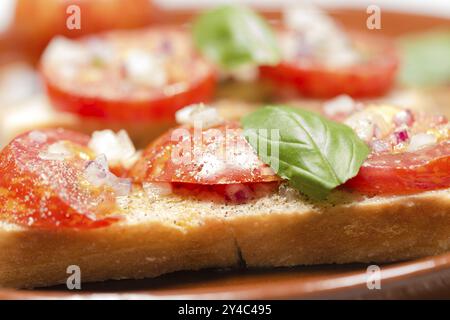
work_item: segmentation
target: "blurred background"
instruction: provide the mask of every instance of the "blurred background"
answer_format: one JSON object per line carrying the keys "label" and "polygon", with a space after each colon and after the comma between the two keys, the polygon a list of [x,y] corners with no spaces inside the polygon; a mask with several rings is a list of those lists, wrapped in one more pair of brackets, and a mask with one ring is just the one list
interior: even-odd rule
{"label": "blurred background", "polygon": [[[117,128],[128,125],[113,123],[100,123],[96,120],[86,119],[80,120],[76,115],[56,112],[47,98],[37,68],[41,54],[51,39],[57,35],[74,38],[113,29],[130,29],[162,25],[187,25],[198,12],[219,4],[240,3],[255,8],[273,22],[281,18],[282,9],[305,1],[280,1],[258,0],[236,1],[205,0],[201,1],[179,0],[0,0],[0,145],[4,145],[15,135],[29,128],[51,126],[73,127],[85,131],[106,127]],[[378,5],[381,10],[381,29],[372,32],[395,41],[399,48],[401,67],[396,85],[392,91],[382,98],[412,105],[425,104],[430,108],[436,108],[448,114],[450,97],[450,0],[423,1],[419,0],[390,0],[376,1],[354,0],[316,0],[307,2],[319,6],[346,29],[367,32],[366,21],[369,14],[365,11],[369,5]],[[71,4],[79,5],[82,13],[81,29],[70,30],[66,28],[67,8]],[[145,133],[147,141],[160,132],[159,123],[148,123],[136,130],[141,131],[132,138],[136,140]],[[230,94],[239,96],[239,86],[220,85],[216,93],[216,101]],[[257,87],[260,92],[255,96],[251,94],[247,83],[242,101],[258,102],[262,89]],[[299,96],[298,101],[306,104],[314,100]]]}

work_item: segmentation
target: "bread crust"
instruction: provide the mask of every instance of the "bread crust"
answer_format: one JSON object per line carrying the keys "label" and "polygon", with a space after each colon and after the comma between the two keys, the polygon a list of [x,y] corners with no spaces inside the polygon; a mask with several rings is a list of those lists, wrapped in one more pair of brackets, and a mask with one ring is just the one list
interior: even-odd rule
{"label": "bread crust", "polygon": [[100,281],[110,279],[155,277],[162,274],[179,270],[195,270],[203,268],[214,268],[235,267],[243,263],[250,267],[264,267],[357,262],[382,262],[402,260],[441,253],[448,250],[450,245],[450,194],[448,189],[409,196],[364,198],[337,192],[328,204],[311,203],[300,196],[294,199],[277,194],[242,205],[228,205],[172,196],[168,198],[148,199],[141,193],[134,195],[134,201],[138,203],[127,208],[127,220],[107,228],[80,231],[68,229],[54,230],[41,230],[5,225],[0,229],[0,285],[6,287],[29,288],[65,283],[69,275],[65,272],[70,264],[80,266],[82,282]]}
{"label": "bread crust", "polygon": [[80,266],[82,282],[100,281],[110,279],[155,277],[161,274],[179,270],[190,269],[194,270],[209,267],[231,267],[236,265],[238,260],[234,239],[222,232],[224,227],[222,221],[215,219],[206,219],[203,225],[192,228],[189,232],[157,222],[152,222],[127,226],[117,226],[87,231],[63,230],[52,231],[38,230],[2,230],[0,234],[0,286],[27,288],[65,283],[70,274],[66,273],[68,265]]}
{"label": "bread crust", "polygon": [[429,192],[417,195],[370,199],[347,204],[326,206],[298,212],[275,213],[268,215],[252,215],[236,217],[231,222],[242,256],[248,266],[255,267],[284,266],[338,263],[370,262],[379,263],[403,260],[442,253],[450,248],[450,197],[447,191]]}

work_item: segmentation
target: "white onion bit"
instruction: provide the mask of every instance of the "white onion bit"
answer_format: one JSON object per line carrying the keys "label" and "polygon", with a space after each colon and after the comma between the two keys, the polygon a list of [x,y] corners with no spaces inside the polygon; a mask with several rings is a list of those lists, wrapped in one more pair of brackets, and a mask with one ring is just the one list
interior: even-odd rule
{"label": "white onion bit", "polygon": [[127,76],[133,82],[151,87],[161,87],[167,84],[167,75],[164,66],[164,61],[160,58],[152,55],[142,50],[134,49],[129,51],[128,51],[123,62],[123,66]]}
{"label": "white onion bit", "polygon": [[376,153],[386,152],[387,151],[391,150],[391,146],[387,141],[381,140],[374,140],[371,144],[372,151]]}
{"label": "white onion bit", "polygon": [[132,184],[130,179],[120,178],[117,177],[109,171],[107,160],[105,155],[101,154],[94,160],[89,162],[85,170],[85,176],[87,181],[93,185],[97,187],[101,186],[106,185],[110,187],[114,190],[116,196],[124,196],[128,195],[131,191]]}
{"label": "white onion bit", "polygon": [[220,124],[224,122],[224,120],[219,114],[216,108],[210,107],[203,104],[193,104],[182,109],[176,112],[176,119],[177,123],[184,125],[188,125],[192,126],[197,125],[201,126],[203,128],[207,128],[215,126]]}
{"label": "white onion bit", "polygon": [[53,160],[62,161],[69,157],[73,156],[73,153],[68,149],[67,148],[64,141],[59,141],[50,145],[47,149],[47,151],[43,151],[39,153],[39,158],[43,160]]}
{"label": "white onion bit", "polygon": [[38,143],[45,143],[47,140],[47,135],[44,133],[40,131],[35,130],[33,131],[32,131],[28,134],[29,138]]}
{"label": "white onion bit", "polygon": [[355,110],[355,106],[356,106],[355,102],[350,96],[346,95],[340,95],[324,103],[323,108],[326,115],[330,117],[333,117],[340,114],[347,115],[351,113]]}
{"label": "white onion bit", "polygon": [[144,182],[143,184],[144,192],[145,190],[147,196],[152,199],[157,197],[159,196],[163,196],[170,195],[172,192],[172,187],[170,183],[158,182]]}
{"label": "white onion bit", "polygon": [[429,146],[435,145],[437,142],[437,138],[434,134],[422,133],[418,133],[420,134],[413,135],[411,138],[410,143],[407,150],[410,152],[416,151]]}
{"label": "white onion bit", "polygon": [[108,161],[109,165],[113,166],[118,165],[122,165],[127,169],[131,167],[137,159],[136,154],[136,150],[131,140],[125,130],[121,130],[116,134],[110,130],[104,130],[102,131],[96,131],[93,133],[88,145],[97,155],[104,154]]}
{"label": "white onion bit", "polygon": [[91,57],[89,52],[83,45],[78,42],[61,36],[57,36],[49,43],[42,56],[43,65],[48,66],[57,66],[62,74],[68,77],[74,76],[76,73],[76,66],[89,63]]}

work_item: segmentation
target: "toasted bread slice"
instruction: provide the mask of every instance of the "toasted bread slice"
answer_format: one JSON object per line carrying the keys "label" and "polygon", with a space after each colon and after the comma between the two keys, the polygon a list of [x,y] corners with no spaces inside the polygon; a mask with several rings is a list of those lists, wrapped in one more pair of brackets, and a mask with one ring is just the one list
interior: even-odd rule
{"label": "toasted bread slice", "polygon": [[441,253],[450,249],[450,190],[431,191],[409,196],[375,197],[371,198],[336,190],[325,203],[311,202],[290,189],[240,205],[235,205],[183,197],[176,195],[151,197],[136,187],[131,196],[121,200],[123,221],[109,227],[91,230],[60,229],[56,230],[41,230],[5,224],[0,225],[0,286],[25,288],[54,285],[65,282],[70,275],[66,273],[68,266],[76,265],[81,268],[81,282],[99,281],[113,279],[154,277],[162,274],[179,270],[193,270],[210,267],[235,267],[242,264],[252,267],[265,267],[358,262],[384,262],[402,260]]}

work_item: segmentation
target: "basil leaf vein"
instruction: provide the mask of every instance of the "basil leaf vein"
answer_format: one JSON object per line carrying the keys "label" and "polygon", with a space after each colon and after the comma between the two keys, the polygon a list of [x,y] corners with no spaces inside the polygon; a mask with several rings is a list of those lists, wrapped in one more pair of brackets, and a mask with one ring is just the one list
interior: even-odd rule
{"label": "basil leaf vein", "polygon": [[[330,191],[356,175],[369,152],[369,148],[356,134],[351,128],[343,124],[334,122],[312,112],[300,109],[283,106],[267,106],[245,117],[242,121],[247,139],[258,154],[261,160],[269,165],[283,178],[288,180],[292,186],[312,198],[319,199],[325,198]],[[280,139],[273,139],[262,134],[260,130],[278,130]],[[274,148],[278,148],[278,156],[273,156]],[[265,148],[261,148],[261,144],[265,144]],[[262,152],[266,147],[268,152]]]}

